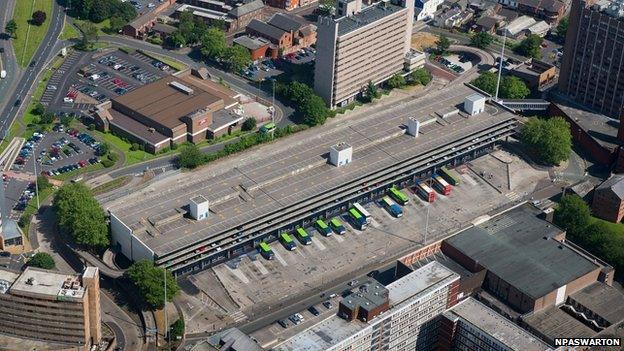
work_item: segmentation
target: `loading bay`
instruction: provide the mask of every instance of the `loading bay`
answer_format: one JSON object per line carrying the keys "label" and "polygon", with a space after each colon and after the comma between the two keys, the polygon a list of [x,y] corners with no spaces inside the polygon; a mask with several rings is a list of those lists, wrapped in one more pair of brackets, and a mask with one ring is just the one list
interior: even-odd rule
{"label": "loading bay", "polygon": [[[117,247],[131,259],[154,258],[156,264],[166,266],[178,275],[199,271],[251,250],[262,240],[272,240],[281,231],[291,231],[295,225],[306,225],[318,217],[330,217],[344,212],[349,204],[358,201],[365,203],[383,194],[393,183],[405,188],[421,177],[428,177],[437,166],[462,164],[492,150],[495,145],[515,133],[517,122],[512,114],[496,106],[488,104],[485,112],[474,117],[460,113],[442,118],[438,112],[461,107],[464,98],[474,92],[466,86],[457,86],[452,89],[440,90],[406,103],[395,110],[384,111],[382,115],[372,115],[331,129],[307,131],[282,140],[260,149],[221,161],[193,173],[192,181],[184,173],[154,183],[143,190],[105,204],[117,226],[127,228],[139,248]],[[330,145],[345,141],[354,147],[353,163],[338,169],[326,163]],[[210,201],[210,217],[203,221],[193,221],[183,216],[190,198],[201,194]],[[415,117],[423,124],[418,139],[407,135],[403,131],[408,117]],[[126,233],[117,233],[113,228],[113,240]],[[142,252],[145,256],[134,256],[134,252]]]}

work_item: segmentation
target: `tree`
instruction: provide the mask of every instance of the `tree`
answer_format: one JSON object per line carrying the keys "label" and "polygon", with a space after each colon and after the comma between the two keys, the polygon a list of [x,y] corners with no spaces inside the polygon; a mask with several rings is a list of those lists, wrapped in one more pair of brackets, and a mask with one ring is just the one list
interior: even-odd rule
{"label": "tree", "polygon": [[43,115],[45,111],[45,107],[39,102],[35,104],[35,105],[31,111],[34,114],[39,116]]}
{"label": "tree", "polygon": [[195,144],[190,144],[183,148],[178,156],[178,160],[179,166],[184,168],[193,169],[205,163],[204,159],[204,155]]}
{"label": "tree", "polygon": [[167,301],[170,302],[178,294],[180,290],[174,277],[170,272],[155,266],[152,261],[142,260],[135,263],[127,270],[125,274],[136,287],[140,295],[150,308],[157,309],[164,307],[165,293],[165,278],[167,287],[166,292]]}
{"label": "tree", "polygon": [[500,92],[500,96],[507,99],[523,99],[530,94],[530,90],[526,85],[520,78],[513,76],[504,76],[501,81]]}
{"label": "tree", "polygon": [[554,217],[554,223],[571,234],[573,233],[577,234],[583,232],[589,225],[591,217],[589,207],[582,198],[577,195],[564,195],[561,199],[555,210]]}
{"label": "tree", "polygon": [[245,120],[242,125],[241,128],[243,131],[250,131],[255,129],[256,127],[257,122],[256,121],[254,118],[250,117]]}
{"label": "tree", "polygon": [[201,39],[201,48],[200,50],[202,55],[205,59],[216,60],[220,59],[224,53],[227,47],[226,42],[225,33],[217,28],[209,28],[206,32]]}
{"label": "tree", "polygon": [[102,142],[98,147],[96,151],[96,154],[99,156],[103,156],[109,153],[111,148],[109,143],[105,142]]}
{"label": "tree", "polygon": [[309,126],[321,125],[324,124],[329,114],[328,108],[326,106],[324,100],[317,95],[312,95],[303,100],[298,110],[299,114],[303,116],[302,122]]}
{"label": "tree", "polygon": [[116,33],[120,31],[125,25],[128,22],[123,19],[123,18],[116,16],[114,16],[110,18],[109,27],[110,31]]}
{"label": "tree", "polygon": [[523,127],[521,133],[521,140],[534,151],[537,155],[544,163],[556,165],[563,161],[568,159],[571,151],[572,142],[570,128],[569,124],[562,117],[554,117],[547,119],[534,118],[530,119]]}
{"label": "tree", "polygon": [[252,61],[251,56],[248,50],[243,47],[238,45],[234,45],[234,46],[226,48],[223,57],[223,59],[228,70],[232,72],[240,72],[250,65]]}
{"label": "tree", "polygon": [[530,34],[517,45],[514,49],[515,52],[519,54],[527,57],[536,58],[541,58],[541,46],[543,39],[539,36],[534,34]]}
{"label": "tree", "polygon": [[5,26],[5,31],[9,36],[13,38],[17,38],[16,35],[17,27],[17,23],[14,21],[16,20],[10,19]]}
{"label": "tree", "polygon": [[439,55],[443,55],[447,52],[450,47],[451,43],[449,39],[449,38],[444,35],[440,35],[438,40],[436,42],[436,51]]}
{"label": "tree", "polygon": [[476,87],[490,94],[490,95],[494,95],[496,90],[497,78],[497,74],[492,72],[484,72],[471,83]]}
{"label": "tree", "polygon": [[31,23],[38,26],[42,25],[45,21],[47,17],[45,12],[38,10],[39,11],[35,11],[32,15]]}
{"label": "tree", "polygon": [[37,185],[39,192],[42,192],[52,187],[52,185],[46,177],[41,175],[37,177]]}
{"label": "tree", "polygon": [[167,37],[167,42],[169,46],[177,48],[180,48],[186,45],[186,40],[184,36],[181,32],[180,30],[176,30]]}
{"label": "tree", "polygon": [[68,127],[70,126],[74,119],[74,117],[66,114],[61,116],[60,121],[63,126]]}
{"label": "tree", "polygon": [[406,85],[406,81],[404,77],[397,73],[390,77],[388,81],[388,85],[391,89],[400,88]]}
{"label": "tree", "polygon": [[425,69],[421,68],[411,72],[410,77],[409,79],[411,84],[420,84],[424,86],[426,86],[431,80],[431,76],[429,72]]}
{"label": "tree", "polygon": [[471,37],[471,45],[478,48],[483,49],[487,48],[492,43],[494,39],[492,35],[486,32],[482,31],[475,34]]}
{"label": "tree", "polygon": [[99,23],[106,19],[111,17],[111,9],[108,1],[99,0],[94,2],[89,12],[89,18],[92,22]]}
{"label": "tree", "polygon": [[557,36],[561,39],[565,39],[566,34],[569,26],[569,17],[565,17],[560,20],[560,21],[556,28],[556,32]]}
{"label": "tree", "polygon": [[26,266],[32,267],[43,268],[41,269],[51,270],[55,268],[55,262],[51,255],[47,253],[43,252],[38,252],[29,259]]}
{"label": "tree", "polygon": [[89,188],[80,183],[63,185],[58,191],[53,202],[53,208],[56,212],[58,223],[61,228],[72,236],[76,243],[96,249],[100,249],[109,245],[109,237],[105,214],[97,201],[93,196]]}
{"label": "tree", "polygon": [[194,29],[195,25],[194,17],[192,11],[188,10],[181,13],[179,19],[179,23],[178,27],[181,33],[184,37],[187,43],[191,43],[195,42],[197,38],[194,33]]}
{"label": "tree", "polygon": [[93,44],[93,42],[97,41],[98,37],[98,29],[93,23],[89,22],[83,22],[79,27],[82,32],[82,37],[81,41],[77,47],[81,50],[90,50]]}
{"label": "tree", "polygon": [[170,338],[172,338],[175,340],[184,336],[185,330],[185,325],[184,320],[183,318],[179,318],[176,322],[171,325],[170,330]]}
{"label": "tree", "polygon": [[375,99],[379,98],[380,94],[377,88],[373,83],[372,81],[369,81],[365,92],[365,96],[367,100],[367,101],[371,102]]}
{"label": "tree", "polygon": [[49,124],[53,122],[55,118],[55,117],[54,113],[48,112],[44,112],[41,116],[39,121],[41,125],[42,124]]}

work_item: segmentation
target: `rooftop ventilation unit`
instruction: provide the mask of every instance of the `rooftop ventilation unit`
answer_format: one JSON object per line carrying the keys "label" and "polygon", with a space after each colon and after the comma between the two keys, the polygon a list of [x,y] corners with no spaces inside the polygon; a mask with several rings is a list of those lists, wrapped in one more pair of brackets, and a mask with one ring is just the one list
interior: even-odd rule
{"label": "rooftop ventilation unit", "polygon": [[338,144],[331,146],[330,151],[330,163],[338,167],[348,164],[352,161],[352,147],[347,143],[343,142]]}
{"label": "rooftop ventilation unit", "polygon": [[194,94],[194,90],[191,88],[187,86],[176,81],[171,81],[173,82],[169,82],[169,86],[170,86],[179,91],[187,95],[192,95]]}
{"label": "rooftop ventilation unit", "polygon": [[208,218],[209,212],[209,202],[203,195],[199,195],[192,198],[189,205],[190,210],[190,214],[192,218],[199,221]]}

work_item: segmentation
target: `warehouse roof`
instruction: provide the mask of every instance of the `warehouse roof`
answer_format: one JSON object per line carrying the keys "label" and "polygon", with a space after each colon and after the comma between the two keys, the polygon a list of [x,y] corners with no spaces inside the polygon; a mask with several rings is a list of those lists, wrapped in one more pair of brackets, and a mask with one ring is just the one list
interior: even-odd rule
{"label": "warehouse roof", "polygon": [[112,109],[108,110],[111,117],[109,120],[110,124],[119,128],[148,143],[154,145],[170,139],[166,136],[153,129],[151,129],[147,126],[135,120],[124,114]]}
{"label": "warehouse roof", "polygon": [[[129,226],[135,228],[135,235],[159,256],[167,254],[205,239],[216,237],[251,220],[264,217],[274,212],[333,189],[357,178],[407,159],[487,128],[514,119],[513,115],[504,110],[487,109],[478,119],[459,118],[452,122],[452,128],[434,124],[421,127],[421,134],[418,139],[406,136],[401,128],[412,114],[408,110],[380,120],[368,118],[356,120],[342,127],[311,132],[276,141],[272,147],[258,149],[215,162],[195,172],[190,180],[187,175],[172,176],[152,184],[141,190],[103,205]],[[156,228],[149,223],[149,219],[168,210],[183,208],[192,197],[201,194],[210,200],[212,214],[208,219],[198,222],[181,218],[165,226]],[[462,102],[466,96],[474,92],[468,87],[461,85],[454,89],[428,95],[422,102],[419,117],[422,121],[431,119],[431,114],[445,106],[454,106]],[[339,142],[348,142],[353,148],[353,162],[346,167],[339,168],[328,165],[326,156],[331,146]],[[151,234],[142,230],[149,229]]]}
{"label": "warehouse roof", "polygon": [[248,14],[252,12],[261,10],[264,8],[264,4],[262,0],[254,0],[252,1],[237,7],[229,11],[228,14],[233,17],[238,18],[244,15]]}
{"label": "warehouse roof", "polygon": [[479,225],[468,229],[457,235],[446,240],[446,242],[467,256],[474,260],[501,279],[533,298],[539,298],[600,267],[569,247],[552,238],[563,231],[548,222],[538,218],[539,210],[527,203],[514,209],[499,215]]}
{"label": "warehouse roof", "polygon": [[503,316],[471,297],[456,305],[443,314],[445,317],[451,320],[459,318],[490,335],[500,342],[505,345],[511,350],[536,351],[550,350],[549,346]]}
{"label": "warehouse roof", "polygon": [[253,19],[247,26],[247,28],[275,40],[279,41],[285,33],[287,32],[283,30],[256,19]]}
{"label": "warehouse roof", "polygon": [[603,190],[608,189],[612,191],[619,199],[624,199],[624,175],[613,175],[607,180],[600,184],[595,190]]}
{"label": "warehouse roof", "polygon": [[293,32],[299,30],[304,24],[294,19],[293,16],[281,13],[277,13],[268,20],[267,24],[281,29],[285,31],[291,31]]}
{"label": "warehouse roof", "polygon": [[596,282],[571,295],[570,298],[602,318],[610,324],[618,323],[624,319],[624,294],[617,289],[601,282]]}
{"label": "warehouse roof", "polygon": [[350,16],[346,16],[336,19],[338,23],[338,35],[344,35],[366,26],[398,12],[405,9],[404,8],[393,4],[387,1],[381,1],[374,5],[372,5],[362,9],[361,12],[354,14]]}
{"label": "warehouse roof", "polygon": [[551,344],[554,338],[568,338],[573,337],[577,338],[586,337],[592,337],[597,333],[589,327],[556,306],[550,307],[522,318],[523,322],[528,325],[531,329],[538,331],[538,333],[545,336]]}
{"label": "warehouse roof", "polygon": [[245,36],[241,36],[234,39],[233,42],[246,48],[250,50],[256,50],[262,47],[271,44],[266,39],[262,38],[256,38],[244,35]]}

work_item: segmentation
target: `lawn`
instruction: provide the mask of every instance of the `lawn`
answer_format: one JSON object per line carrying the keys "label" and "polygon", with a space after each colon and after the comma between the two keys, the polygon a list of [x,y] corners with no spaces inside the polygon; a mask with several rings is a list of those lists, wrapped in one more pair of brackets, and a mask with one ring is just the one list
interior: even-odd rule
{"label": "lawn", "polygon": [[[42,42],[48,30],[51,21],[53,0],[21,0],[16,2],[13,14],[13,18],[17,24],[16,39],[14,39],[13,45],[17,61],[20,66],[24,67],[28,65],[37,49]],[[38,10],[45,12],[48,17],[44,23],[40,26],[30,25],[29,22],[33,13]]]}
{"label": "lawn", "polygon": [[[19,224],[24,224],[24,226],[20,226],[25,236],[28,237],[28,233],[30,222],[30,217],[38,211],[37,206],[37,197],[33,197],[28,203],[27,207],[22,214],[20,218]],[[55,192],[55,187],[50,187],[46,189],[39,192],[39,201],[40,205],[49,197]]]}
{"label": "lawn", "polygon": [[105,193],[121,187],[127,184],[131,181],[132,177],[130,176],[123,176],[114,179],[110,181],[97,186],[92,189],[93,195],[97,195]]}
{"label": "lawn", "polygon": [[149,160],[157,156],[141,150],[135,150],[137,151],[130,150],[131,144],[123,140],[117,136],[113,134],[109,133],[104,133],[97,131],[89,131],[93,134],[96,135],[113,146],[113,147],[124,153],[125,159],[124,165],[126,166]]}
{"label": "lawn", "polygon": [[73,25],[68,21],[66,20],[64,24],[62,32],[59,37],[60,40],[62,40],[77,39],[81,37],[81,34],[79,30]]}
{"label": "lawn", "polygon": [[[93,23],[98,29],[98,31],[97,35],[100,36],[106,35],[108,34],[104,31],[110,28],[110,21],[111,20],[107,19],[99,23]],[[86,21],[75,19],[74,21],[75,25],[79,26],[88,21]]]}
{"label": "lawn", "polygon": [[145,55],[151,58],[162,62],[169,66],[178,71],[182,71],[188,67],[184,64],[176,60],[164,56],[141,50],[140,52]]}

